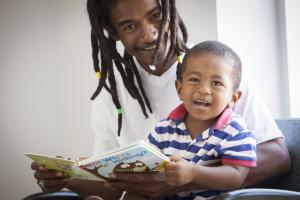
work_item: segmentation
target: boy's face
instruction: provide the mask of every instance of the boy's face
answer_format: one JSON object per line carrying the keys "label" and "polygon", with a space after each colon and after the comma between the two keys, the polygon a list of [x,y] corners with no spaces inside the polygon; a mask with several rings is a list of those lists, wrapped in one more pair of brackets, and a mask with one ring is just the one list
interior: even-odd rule
{"label": "boy's face", "polygon": [[182,81],[177,80],[176,85],[177,91],[180,98],[183,102],[185,107],[188,112],[188,118],[199,120],[208,120],[216,118],[228,105],[231,106],[240,98],[240,91],[233,92],[232,69],[233,71],[232,63],[228,59],[217,56],[213,54],[203,54],[199,55],[195,54],[188,57],[185,62],[185,67],[182,76]]}
{"label": "boy's face", "polygon": [[[155,51],[155,47],[162,15],[161,10],[160,4],[158,0],[121,0],[113,6],[110,12],[111,16],[111,23],[116,32],[114,36],[115,40],[121,40],[127,52],[136,57],[137,59],[143,67],[148,67],[151,62],[152,57]],[[160,47],[157,61],[161,62],[163,61],[167,38],[163,37]],[[161,63],[153,63],[158,66]]]}

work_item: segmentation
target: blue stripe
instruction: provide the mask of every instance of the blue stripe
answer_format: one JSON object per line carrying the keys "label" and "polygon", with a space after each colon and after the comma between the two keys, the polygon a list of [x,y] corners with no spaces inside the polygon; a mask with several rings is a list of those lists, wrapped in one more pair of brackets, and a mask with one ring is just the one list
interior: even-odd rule
{"label": "blue stripe", "polygon": [[213,144],[206,142],[202,148],[208,151],[209,151],[214,148],[215,148],[215,146],[217,145]]}
{"label": "blue stripe", "polygon": [[158,142],[152,135],[153,134],[149,134],[148,137],[148,139],[149,143],[154,145],[160,149],[163,149],[159,147],[159,143]]}
{"label": "blue stripe", "polygon": [[243,128],[237,121],[231,121],[230,126],[231,126],[240,132],[242,132],[244,130],[244,126]]}
{"label": "blue stripe", "polygon": [[179,127],[174,128],[170,126],[166,126],[168,127],[156,127],[155,130],[157,134],[168,134],[173,135],[171,134],[177,133],[179,135],[187,135],[189,134],[185,131],[178,128]]}
{"label": "blue stripe", "polygon": [[214,129],[214,131],[213,135],[218,138],[223,139],[227,138],[232,136],[232,135],[224,131],[216,129]]}
{"label": "blue stripe", "polygon": [[221,153],[222,154],[227,151],[234,151],[236,152],[249,151],[253,150],[254,151],[256,150],[255,146],[251,144],[241,144],[241,145],[230,147],[221,149],[220,151]]}
{"label": "blue stripe", "polygon": [[196,163],[200,160],[205,161],[214,160],[218,158],[212,155],[213,156],[210,156],[206,154],[202,156],[195,155],[192,160],[192,162]]}
{"label": "blue stripe", "polygon": [[191,144],[187,150],[189,152],[191,152],[195,154],[202,148],[200,146],[192,145]]}
{"label": "blue stripe", "polygon": [[171,147],[178,150],[184,150],[188,149],[189,145],[189,143],[181,143],[174,140],[170,141],[166,141],[158,142],[154,137],[153,138],[151,134],[149,134],[148,139],[150,143],[156,146],[160,149],[162,150],[166,148]]}

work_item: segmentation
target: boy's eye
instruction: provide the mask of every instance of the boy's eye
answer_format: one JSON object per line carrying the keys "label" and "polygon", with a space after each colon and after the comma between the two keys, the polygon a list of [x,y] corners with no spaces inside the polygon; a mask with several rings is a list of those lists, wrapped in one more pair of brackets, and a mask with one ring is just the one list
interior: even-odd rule
{"label": "boy's eye", "polygon": [[212,84],[214,86],[222,86],[222,83],[219,81],[213,81]]}
{"label": "boy's eye", "polygon": [[192,77],[188,79],[188,81],[193,82],[199,82],[199,79],[198,78],[194,78]]}

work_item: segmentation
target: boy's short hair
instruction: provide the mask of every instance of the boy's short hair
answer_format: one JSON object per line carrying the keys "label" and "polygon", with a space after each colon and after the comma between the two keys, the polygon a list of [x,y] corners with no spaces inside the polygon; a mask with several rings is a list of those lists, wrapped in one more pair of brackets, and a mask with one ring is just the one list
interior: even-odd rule
{"label": "boy's short hair", "polygon": [[220,42],[216,41],[204,41],[206,42],[202,42],[187,50],[184,58],[182,64],[178,64],[177,71],[177,78],[178,80],[182,80],[182,75],[185,69],[185,65],[186,61],[191,55],[208,54],[213,54],[217,56],[231,60],[233,69],[232,71],[233,89],[235,91],[238,89],[241,81],[242,68],[242,64],[240,59],[239,57],[231,48],[224,44]]}

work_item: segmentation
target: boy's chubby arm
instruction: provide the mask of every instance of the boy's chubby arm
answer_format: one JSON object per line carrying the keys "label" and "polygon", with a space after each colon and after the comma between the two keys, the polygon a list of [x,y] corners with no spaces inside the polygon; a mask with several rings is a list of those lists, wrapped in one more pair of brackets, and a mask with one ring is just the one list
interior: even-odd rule
{"label": "boy's chubby arm", "polygon": [[237,188],[241,186],[248,173],[249,169],[246,167],[225,165],[227,166],[208,167],[202,166],[199,170],[192,165],[186,161],[177,157],[172,156],[171,159],[175,162],[168,164],[165,168],[165,173],[144,173],[140,174],[136,173],[134,174],[122,173],[114,174],[113,178],[120,180],[118,181],[110,182],[105,185],[117,188],[141,195],[149,197],[167,196],[178,192],[209,188],[212,189],[228,189]]}
{"label": "boy's chubby arm", "polygon": [[188,162],[187,161],[176,156],[172,156],[170,160],[174,161],[165,166],[165,178],[167,183],[172,186],[180,186],[192,183],[197,186],[204,188],[214,189],[221,190],[233,189],[241,187],[241,186],[248,174],[250,168],[236,165],[228,165],[228,164],[215,167],[206,166],[198,165],[194,165]]}

